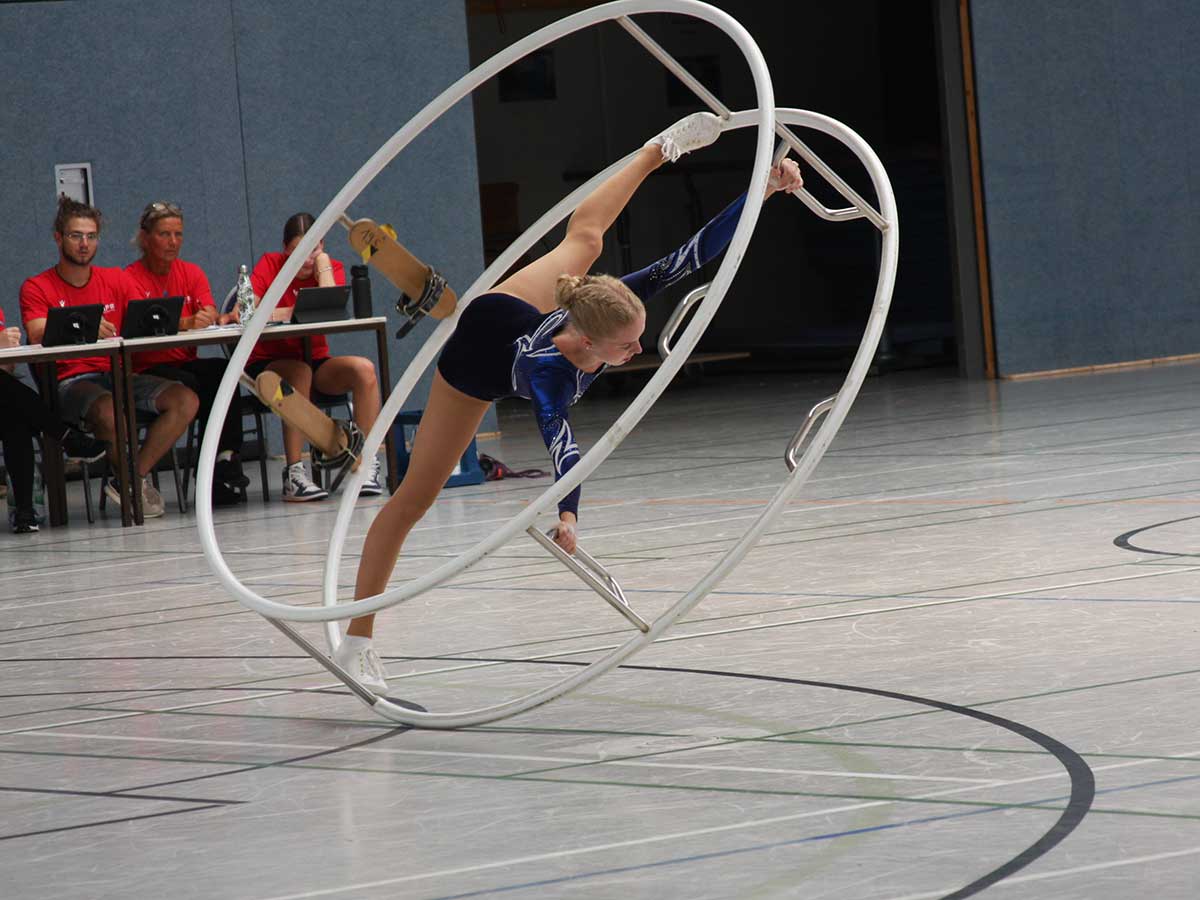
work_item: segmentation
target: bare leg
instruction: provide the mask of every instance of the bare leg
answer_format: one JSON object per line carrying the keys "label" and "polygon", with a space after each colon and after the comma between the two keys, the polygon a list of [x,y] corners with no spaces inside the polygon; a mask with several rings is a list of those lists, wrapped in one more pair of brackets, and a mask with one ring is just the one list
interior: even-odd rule
{"label": "bare leg", "polygon": [[374,364],[366,358],[355,356],[340,356],[332,358],[316,371],[313,381],[314,386],[320,391],[327,394],[338,394],[350,392],[353,400],[355,422],[365,435],[373,427],[381,407],[379,388]]}
{"label": "bare leg", "polygon": [[594,190],[580,205],[569,220],[566,235],[557,247],[496,286],[495,290],[519,297],[545,313],[555,310],[555,286],[559,275],[582,275],[587,273],[602,251],[604,235],[646,177],[663,163],[661,147],[649,146],[641,149],[629,163]]}
{"label": "bare leg", "polygon": [[156,399],[157,417],[147,430],[145,441],[141,444],[136,462],[137,474],[142,477],[148,474],[160,458],[172,448],[194,418],[199,408],[199,399],[195,393],[183,385],[176,383],[161,392]]}
{"label": "bare leg", "polygon": [[[291,384],[294,390],[306,397],[310,395],[312,383],[312,370],[308,363],[294,359],[275,359],[266,367],[277,373]],[[301,460],[305,438],[302,432],[282,422],[282,427],[286,464],[290,466]]]}
{"label": "bare leg", "polygon": [[[434,502],[473,438],[490,403],[467,396],[448,384],[439,373],[435,373],[431,392],[415,438],[409,467],[402,482],[371,524],[363,549],[355,587],[355,600],[374,596],[385,591],[406,536]],[[350,636],[372,637],[374,614],[351,620],[346,633]]]}
{"label": "bare leg", "polygon": [[99,397],[92,403],[84,417],[88,429],[99,439],[108,443],[107,460],[112,471],[117,472],[116,441],[116,428],[111,394]]}
{"label": "bare leg", "polygon": [[[99,439],[107,442],[111,445],[115,443],[116,430],[111,395],[102,395],[93,402],[84,417],[89,430]],[[110,460],[114,458],[111,448],[109,454]]]}

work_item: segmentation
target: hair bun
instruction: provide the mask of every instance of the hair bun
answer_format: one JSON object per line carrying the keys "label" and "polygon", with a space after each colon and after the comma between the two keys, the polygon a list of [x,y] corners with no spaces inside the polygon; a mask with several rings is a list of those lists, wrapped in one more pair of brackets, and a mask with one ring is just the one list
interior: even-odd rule
{"label": "hair bun", "polygon": [[565,274],[558,277],[555,290],[556,303],[560,308],[569,309],[575,300],[577,289],[588,281],[588,275],[569,275]]}

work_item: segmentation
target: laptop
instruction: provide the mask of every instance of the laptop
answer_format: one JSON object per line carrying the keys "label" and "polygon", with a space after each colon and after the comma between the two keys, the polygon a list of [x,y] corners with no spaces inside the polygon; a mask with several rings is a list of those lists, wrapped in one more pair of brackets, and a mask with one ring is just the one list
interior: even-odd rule
{"label": "laptop", "polygon": [[120,336],[124,338],[136,338],[175,335],[178,331],[184,296],[168,296],[154,298],[131,300],[126,304]]}
{"label": "laptop", "polygon": [[307,324],[318,322],[337,321],[349,319],[347,307],[350,290],[349,286],[340,286],[303,288],[298,291],[292,318],[292,323]]}
{"label": "laptop", "polygon": [[41,343],[44,347],[93,343],[98,340],[100,324],[104,310],[104,304],[86,304],[77,306],[51,307],[47,310],[46,324]]}

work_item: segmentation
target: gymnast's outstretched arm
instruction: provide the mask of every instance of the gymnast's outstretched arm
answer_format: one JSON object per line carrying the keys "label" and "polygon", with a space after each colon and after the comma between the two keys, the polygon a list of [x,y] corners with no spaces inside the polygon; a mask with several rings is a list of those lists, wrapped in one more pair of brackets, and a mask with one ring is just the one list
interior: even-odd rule
{"label": "gymnast's outstretched arm", "polygon": [[[678,281],[688,276],[719,255],[728,245],[737,226],[746,197],[743,193],[680,247],[671,253],[647,267],[621,277],[621,281],[644,302]],[[768,198],[777,191],[792,193],[803,185],[798,166],[788,158],[772,170],[766,194]]]}

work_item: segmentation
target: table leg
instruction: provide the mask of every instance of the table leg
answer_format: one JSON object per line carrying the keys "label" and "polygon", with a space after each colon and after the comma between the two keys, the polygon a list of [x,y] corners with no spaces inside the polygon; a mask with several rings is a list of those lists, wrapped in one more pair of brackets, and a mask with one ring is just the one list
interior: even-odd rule
{"label": "table leg", "polygon": [[117,436],[116,445],[118,488],[121,498],[122,525],[128,527],[133,524],[143,525],[140,484],[130,477],[131,473],[136,476],[135,466],[138,452],[136,418],[133,401],[131,370],[131,358],[123,350],[113,355],[112,364],[114,388],[113,395],[113,412]]}
{"label": "table leg", "polygon": [[[43,470],[45,481],[48,518],[51,527],[58,527],[67,524],[67,511],[64,461],[60,442],[47,434],[43,434]],[[55,364],[52,362],[35,365],[40,394],[50,409],[57,413],[59,408]]]}
{"label": "table leg", "polygon": [[[387,325],[381,324],[376,327],[377,355],[379,371],[379,385],[381,393],[381,400],[385,401],[392,388],[387,340]],[[387,484],[390,493],[394,493],[399,483],[396,470],[396,458],[393,433],[393,428],[389,426],[384,440],[387,466]]]}

